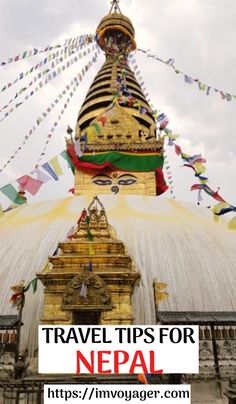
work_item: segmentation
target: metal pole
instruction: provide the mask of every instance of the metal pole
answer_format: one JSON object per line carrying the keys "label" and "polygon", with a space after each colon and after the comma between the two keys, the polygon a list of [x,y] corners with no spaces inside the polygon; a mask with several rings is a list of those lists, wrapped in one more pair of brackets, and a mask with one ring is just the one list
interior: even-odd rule
{"label": "metal pole", "polygon": [[157,324],[158,314],[158,302],[157,291],[155,285],[157,282],[157,281],[154,277],[153,282],[153,290],[154,298],[155,314],[155,318]]}
{"label": "metal pole", "polygon": [[213,324],[210,325],[211,330],[212,340],[213,352],[214,358],[215,370],[217,381],[217,383],[219,387],[220,396],[222,397],[222,391],[221,380],[219,367],[219,363],[217,351],[216,338],[215,333],[215,329]]}

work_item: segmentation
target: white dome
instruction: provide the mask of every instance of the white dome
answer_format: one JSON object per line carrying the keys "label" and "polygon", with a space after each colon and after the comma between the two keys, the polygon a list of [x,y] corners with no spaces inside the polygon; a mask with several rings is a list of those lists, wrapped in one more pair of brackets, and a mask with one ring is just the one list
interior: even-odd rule
{"label": "white dome", "polygon": [[[152,287],[153,278],[168,285],[167,290],[170,296],[160,304],[160,310],[181,311],[236,311],[236,305],[236,232],[228,230],[226,222],[214,223],[212,214],[209,210],[186,203],[152,197],[134,196],[107,196],[99,196],[105,207],[109,223],[115,228],[118,238],[124,242],[137,270],[142,276],[140,284],[135,288],[134,299],[134,309],[135,323],[155,323]],[[48,256],[53,254],[59,241],[64,241],[69,230],[79,217],[82,209],[88,206],[91,200],[81,196],[26,205],[6,213],[0,220],[0,260],[1,264],[0,277],[1,293],[0,314],[16,313],[8,301],[11,295],[10,287],[23,279],[27,282],[34,278],[36,272],[41,272],[46,264]],[[30,341],[35,340],[43,299],[43,287],[39,281],[37,294],[33,295],[31,291],[27,292],[23,318],[24,326],[23,335],[24,341],[28,346],[27,338],[30,330]]]}

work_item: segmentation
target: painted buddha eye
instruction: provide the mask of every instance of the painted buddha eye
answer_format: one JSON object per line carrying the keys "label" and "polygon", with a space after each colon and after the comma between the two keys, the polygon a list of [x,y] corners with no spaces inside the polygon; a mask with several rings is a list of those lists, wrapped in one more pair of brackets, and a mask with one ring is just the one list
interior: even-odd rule
{"label": "painted buddha eye", "polygon": [[105,185],[110,185],[112,184],[112,180],[106,179],[95,179],[97,180],[93,180],[93,184],[94,183],[97,185],[102,185],[100,186]]}
{"label": "painted buddha eye", "polygon": [[128,179],[122,179],[118,180],[118,184],[121,185],[131,185],[137,182],[137,180],[135,179],[130,178]]}
{"label": "painted buddha eye", "polygon": [[131,185],[137,182],[137,177],[133,175],[129,174],[124,174],[120,176],[119,175],[118,184],[119,185]]}
{"label": "painted buddha eye", "polygon": [[92,178],[94,184],[95,183],[97,185],[101,186],[110,185],[112,184],[112,180],[109,175],[103,174],[98,175],[100,174],[96,175]]}

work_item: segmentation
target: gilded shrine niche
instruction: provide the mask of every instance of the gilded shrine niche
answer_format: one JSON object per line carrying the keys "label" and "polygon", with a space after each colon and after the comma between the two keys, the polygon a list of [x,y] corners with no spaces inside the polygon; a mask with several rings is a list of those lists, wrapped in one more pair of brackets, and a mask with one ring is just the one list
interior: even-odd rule
{"label": "gilded shrine niche", "polygon": [[41,321],[44,324],[79,324],[83,325],[96,324],[133,324],[133,319],[131,298],[135,284],[140,277],[133,267],[131,257],[127,255],[124,243],[116,238],[108,221],[104,207],[96,196],[88,208],[81,212],[70,238],[63,242],[59,242],[57,255],[48,258],[50,269],[46,272],[42,272],[36,275],[44,284],[44,298],[43,313]]}
{"label": "gilded shrine niche", "polygon": [[107,287],[106,283],[104,281],[100,276],[92,273],[86,269],[84,272],[76,276],[69,282],[67,287],[63,295],[62,300],[62,308],[66,310],[107,310],[112,308],[111,303],[111,294]]}

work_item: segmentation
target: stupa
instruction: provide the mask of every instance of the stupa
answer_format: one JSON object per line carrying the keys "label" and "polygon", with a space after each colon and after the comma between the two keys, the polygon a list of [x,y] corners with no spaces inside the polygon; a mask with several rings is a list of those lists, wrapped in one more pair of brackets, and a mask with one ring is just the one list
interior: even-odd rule
{"label": "stupa", "polygon": [[[203,403],[218,402],[229,379],[235,373],[236,361],[236,271],[235,233],[228,230],[225,222],[214,223],[210,210],[174,200],[157,198],[167,189],[162,173],[164,144],[162,136],[158,134],[151,109],[129,65],[129,55],[136,47],[133,24],[121,12],[117,1],[113,0],[110,12],[99,23],[96,33],[97,43],[105,54],[105,62],[93,82],[78,115],[73,142],[70,138],[66,147],[75,167],[75,193],[73,197],[27,205],[5,213],[0,222],[1,246],[0,250],[2,298],[0,304],[0,313],[14,315],[9,303],[9,287],[22,279],[29,280],[37,276],[40,280],[37,293],[26,292],[21,338],[22,348],[28,347],[31,358],[37,357],[37,327],[39,323],[68,324],[156,324],[200,324],[200,374],[186,376],[188,381],[192,383],[193,397]],[[67,237],[70,226],[76,226],[71,238]],[[156,301],[153,291],[153,282],[156,278]]]}

